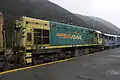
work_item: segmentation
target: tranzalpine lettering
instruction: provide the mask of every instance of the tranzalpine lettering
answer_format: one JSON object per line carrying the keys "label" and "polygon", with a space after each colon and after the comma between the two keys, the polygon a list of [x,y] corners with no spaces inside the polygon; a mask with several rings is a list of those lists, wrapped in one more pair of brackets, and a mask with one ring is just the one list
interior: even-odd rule
{"label": "tranzalpine lettering", "polygon": [[59,34],[55,35],[61,38],[71,38],[69,34],[61,33],[57,33]]}
{"label": "tranzalpine lettering", "polygon": [[58,36],[60,38],[72,39],[77,40],[82,40],[82,36],[77,34],[70,34],[72,35],[64,33],[63,33],[59,33],[55,36]]}

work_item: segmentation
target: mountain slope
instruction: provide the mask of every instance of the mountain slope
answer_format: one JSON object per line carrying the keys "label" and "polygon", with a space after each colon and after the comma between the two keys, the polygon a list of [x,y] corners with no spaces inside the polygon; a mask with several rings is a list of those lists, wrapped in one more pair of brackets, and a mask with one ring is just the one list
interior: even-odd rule
{"label": "mountain slope", "polygon": [[[119,29],[120,31],[120,29],[116,27],[116,26],[111,23],[108,22],[99,18],[86,16],[78,14],[75,14],[76,16],[84,20],[89,28],[96,29],[101,31],[105,33],[112,34],[120,34]],[[118,30],[115,29],[117,28]]]}
{"label": "mountain slope", "polygon": [[117,34],[120,34],[120,28],[117,27],[113,24],[109,22],[99,18],[95,17],[89,17],[95,20],[100,22],[101,23],[105,25],[109,28],[110,28],[115,31],[119,33]]}

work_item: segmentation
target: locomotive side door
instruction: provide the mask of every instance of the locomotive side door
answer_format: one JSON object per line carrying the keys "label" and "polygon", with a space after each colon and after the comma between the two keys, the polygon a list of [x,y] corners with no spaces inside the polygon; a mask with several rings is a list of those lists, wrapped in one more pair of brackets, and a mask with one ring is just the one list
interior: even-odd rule
{"label": "locomotive side door", "polygon": [[27,31],[26,36],[27,34],[26,39],[26,45],[29,46],[33,45],[33,29],[32,28],[28,28]]}

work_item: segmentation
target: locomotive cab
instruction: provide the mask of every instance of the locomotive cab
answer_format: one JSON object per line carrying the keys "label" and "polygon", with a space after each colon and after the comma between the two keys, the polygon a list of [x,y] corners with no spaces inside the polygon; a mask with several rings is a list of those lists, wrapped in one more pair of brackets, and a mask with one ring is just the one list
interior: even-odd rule
{"label": "locomotive cab", "polygon": [[95,38],[95,42],[100,45],[104,44],[103,43],[102,36],[102,32],[95,30],[94,36]]}
{"label": "locomotive cab", "polygon": [[41,51],[41,49],[46,47],[50,45],[49,42],[49,29],[50,29],[49,25],[49,21],[42,20],[38,19],[35,19],[27,17],[21,17],[21,19],[16,21],[16,38],[15,43],[16,41],[15,48],[18,48],[15,50],[19,50],[17,51],[22,52],[23,56],[25,62],[23,63],[32,63],[32,61],[33,53],[38,49],[40,49]]}
{"label": "locomotive cab", "polygon": [[49,28],[50,30],[49,26],[49,22],[47,21],[34,19],[26,17],[22,17],[21,20],[17,20],[16,23],[16,30],[17,40],[15,40],[19,42],[17,42],[17,46],[28,49],[33,49],[31,48],[35,49],[36,45],[39,46],[43,47],[45,46],[49,46]]}

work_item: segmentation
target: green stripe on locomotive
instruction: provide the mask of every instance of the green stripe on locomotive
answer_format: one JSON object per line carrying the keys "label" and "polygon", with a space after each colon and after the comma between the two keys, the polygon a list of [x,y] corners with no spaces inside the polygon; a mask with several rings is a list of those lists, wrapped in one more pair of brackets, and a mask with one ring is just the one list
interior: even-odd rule
{"label": "green stripe on locomotive", "polygon": [[76,45],[85,44],[89,44],[93,43],[94,35],[94,34],[93,30],[87,29],[88,28],[84,28],[77,26],[70,25],[54,22],[50,22],[50,43],[52,46],[59,45]]}

